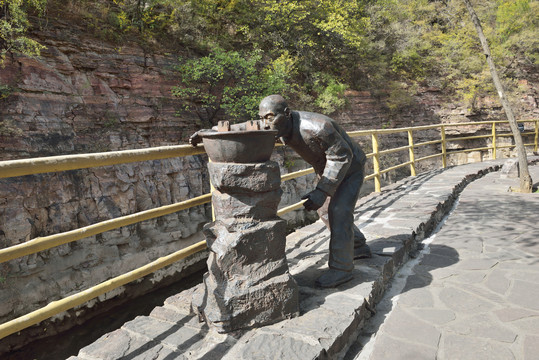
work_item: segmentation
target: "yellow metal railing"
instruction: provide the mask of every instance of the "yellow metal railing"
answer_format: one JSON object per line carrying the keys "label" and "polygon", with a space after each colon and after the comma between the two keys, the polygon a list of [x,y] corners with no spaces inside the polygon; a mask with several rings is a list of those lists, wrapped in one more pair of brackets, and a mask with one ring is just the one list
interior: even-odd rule
{"label": "yellow metal railing", "polygon": [[70,231],[44,237],[39,237],[20,244],[9,247],[4,249],[0,249],[0,263],[20,257],[38,252],[108,231],[147,220],[170,214],[176,212],[207,203],[211,201],[211,194],[204,194],[204,195],[174,204],[160,207],[105,221]]}
{"label": "yellow metal railing", "polygon": [[17,160],[5,161],[0,162],[0,178],[5,178],[26,175],[88,168],[152,160],[155,160],[201,154],[206,153],[202,145],[196,148],[188,145],[180,145],[178,146],[167,146],[144,149],[97,153],[57,156]]}
{"label": "yellow metal railing", "polygon": [[[487,121],[465,123],[432,125],[393,129],[369,130],[354,131],[348,134],[353,137],[371,136],[372,152],[366,156],[371,159],[374,173],[366,176],[365,181],[374,179],[376,193],[381,191],[381,175],[405,166],[409,166],[411,175],[416,176],[416,164],[421,161],[441,157],[443,169],[447,166],[447,159],[449,155],[473,151],[491,151],[494,160],[498,149],[515,147],[515,145],[498,145],[497,139],[501,137],[512,137],[508,129],[503,135],[496,132],[506,121]],[[0,178],[78,169],[201,154],[205,152],[203,147],[194,148],[188,145],[180,145],[105,153],[101,153],[61,156],[7,161],[0,162]],[[142,267],[99,284],[91,288],[51,303],[40,309],[0,325],[0,339],[44,320],[59,313],[73,308],[116,288],[147,275],[206,248],[205,240],[166,256],[162,257]],[[211,202],[211,194],[205,194],[185,201],[105,221],[67,232],[33,239],[18,245],[0,249],[0,263],[111,230]],[[451,127],[466,126],[486,126],[491,125],[491,134],[448,138],[447,129]],[[379,136],[397,133],[407,133],[408,145],[390,149],[380,150]],[[448,151],[446,145],[450,142],[491,138],[491,146],[478,148]],[[408,161],[381,170],[380,156],[391,154],[408,150]],[[414,132],[435,129],[440,131],[440,139],[418,143],[414,143]],[[537,151],[539,135],[539,120],[521,120],[520,123],[534,123],[534,132],[523,132],[522,135],[534,136],[534,142],[525,145]],[[416,159],[414,149],[426,146],[440,144],[441,152]],[[294,179],[315,172],[312,168],[292,172],[282,176],[282,181]],[[278,210],[279,216],[302,207],[305,200]]]}
{"label": "yellow metal railing", "polygon": [[[505,148],[512,148],[516,145],[497,145],[497,139],[501,137],[513,137],[507,125],[506,133],[500,134],[496,133],[497,125],[508,124],[508,121],[484,121],[480,122],[474,122],[428,125],[413,127],[391,129],[369,130],[364,130],[349,132],[349,135],[353,137],[364,136],[371,136],[373,153],[367,154],[367,158],[372,158],[374,173],[365,177],[365,180],[374,179],[375,191],[380,193],[381,189],[381,175],[405,166],[410,166],[410,175],[415,176],[416,171],[415,167],[418,162],[434,158],[441,157],[442,161],[442,168],[447,167],[447,156],[456,154],[477,151],[492,151],[492,158],[496,160],[496,154],[497,150]],[[398,133],[406,132],[408,136],[408,145],[396,148],[379,151],[379,136]],[[491,126],[491,135],[481,135],[457,137],[447,137],[447,131],[450,127]],[[387,168],[382,170],[380,156],[401,151],[409,150],[409,161]],[[492,143],[491,146],[449,151],[447,149],[447,144],[467,140],[476,140],[479,139],[490,139]],[[532,120],[520,120],[519,123],[532,123],[535,131],[522,132],[521,135],[526,136],[534,136],[534,142],[523,144],[528,147],[533,147],[534,152],[538,150],[539,128],[539,120],[534,119]],[[419,143],[414,143],[414,132],[435,129],[440,131],[440,139]],[[414,149],[429,145],[435,145],[441,143],[441,152],[436,154],[431,155],[416,159]]]}
{"label": "yellow metal railing", "polygon": [[89,289],[71,295],[58,301],[54,301],[42,308],[23,316],[0,325],[0,338],[4,337],[17,332],[30,326],[38,323],[64,311],[71,309],[103,294],[147,275],[197,252],[204,250],[206,246],[205,242],[199,242],[167,256],[162,257],[146,265],[122,275],[101,283]]}

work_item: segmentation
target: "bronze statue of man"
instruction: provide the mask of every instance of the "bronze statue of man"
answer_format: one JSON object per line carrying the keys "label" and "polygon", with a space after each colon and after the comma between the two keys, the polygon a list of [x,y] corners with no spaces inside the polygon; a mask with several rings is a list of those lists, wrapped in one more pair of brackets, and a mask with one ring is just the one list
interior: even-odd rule
{"label": "bronze statue of man", "polygon": [[[260,122],[264,129],[275,130],[282,143],[292,148],[306,161],[312,165],[319,179],[315,189],[303,197],[308,200],[304,203],[305,210],[318,210],[319,215],[331,232],[329,258],[329,269],[316,280],[316,285],[322,287],[334,287],[352,279],[353,259],[371,257],[371,253],[364,236],[354,224],[353,213],[364,177],[365,154],[359,147],[333,119],[321,114],[291,110],[281,95],[270,95],[262,100],[259,107]],[[198,131],[189,140],[194,146],[202,140]],[[244,124],[237,124],[234,129],[239,130],[244,128]]]}

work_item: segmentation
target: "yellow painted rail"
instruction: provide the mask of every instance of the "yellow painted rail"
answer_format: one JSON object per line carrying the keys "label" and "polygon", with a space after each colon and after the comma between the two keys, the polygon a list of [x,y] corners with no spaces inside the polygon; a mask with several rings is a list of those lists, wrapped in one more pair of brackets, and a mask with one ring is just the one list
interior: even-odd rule
{"label": "yellow painted rail", "polygon": [[20,257],[55,247],[64,244],[132,224],[170,214],[189,208],[211,202],[211,194],[206,194],[176,204],[168,205],[105,221],[63,233],[33,239],[23,243],[6,248],[0,250],[0,263]]}
{"label": "yellow painted rail", "polygon": [[0,339],[51,317],[57,314],[75,307],[82,304],[103,294],[149,274],[206,248],[206,242],[202,241],[164,257],[162,257],[144,266],[119,276],[106,281],[86,290],[79,292],[57,301],[52,302],[40,309],[0,325]]}
{"label": "yellow painted rail", "polygon": [[[381,175],[402,167],[410,166],[410,175],[415,176],[417,163],[428,159],[441,158],[441,167],[446,168],[449,155],[477,151],[490,151],[494,160],[498,149],[515,147],[512,145],[499,145],[497,139],[503,137],[512,137],[506,121],[484,121],[463,123],[430,125],[404,128],[354,131],[348,134],[353,137],[370,136],[372,145],[372,153],[367,154],[367,158],[372,160],[373,174],[365,175],[365,181],[373,179],[375,183],[375,191],[381,191]],[[136,150],[61,156],[5,161],[0,162],[0,178],[5,178],[50,172],[71,170],[194,155],[206,153],[202,147],[193,148],[189,145],[178,145]],[[97,285],[91,288],[51,303],[40,309],[0,325],[0,339],[86,302],[103,294],[149,274],[206,248],[205,240],[157,260],[146,265]],[[205,194],[185,201],[105,221],[63,233],[38,238],[0,250],[0,263],[94,235],[210,202],[212,194]],[[408,145],[390,149],[380,150],[380,136],[398,133],[405,133],[408,139]],[[448,136],[449,128],[479,126],[486,130],[490,125],[492,133],[484,135],[453,137]],[[381,170],[381,156],[397,153],[408,150],[409,160]],[[467,140],[488,140],[492,141],[490,145],[477,148],[454,150],[448,150],[447,144]],[[524,144],[537,152],[539,136],[539,119],[518,121],[522,123],[533,123],[533,131],[522,131],[523,136],[533,137],[533,142]],[[414,133],[425,130],[439,130],[441,138],[418,143],[414,143]],[[416,158],[415,149],[430,145],[440,145],[441,152]],[[294,179],[314,172],[313,167],[281,176],[283,181]],[[279,210],[277,215],[281,216],[285,213],[302,208],[304,200]],[[505,124],[505,133],[498,133]]]}
{"label": "yellow painted rail", "polygon": [[203,146],[193,147],[189,145],[180,145],[176,146],[167,146],[144,149],[84,154],[44,157],[38,158],[4,161],[0,162],[0,178],[5,178],[26,175],[87,168],[112,165],[135,162],[187,156],[201,154],[205,153]]}

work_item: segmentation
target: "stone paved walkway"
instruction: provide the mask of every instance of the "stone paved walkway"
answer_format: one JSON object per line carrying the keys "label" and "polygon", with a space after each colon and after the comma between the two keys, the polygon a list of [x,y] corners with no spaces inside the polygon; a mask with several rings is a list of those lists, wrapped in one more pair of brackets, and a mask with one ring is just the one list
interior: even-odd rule
{"label": "stone paved walkway", "polygon": [[[407,264],[396,276],[396,280],[377,308],[379,313],[369,321],[363,333],[345,358],[351,359],[460,359],[501,359],[539,359],[539,194],[522,194],[506,191],[510,186],[518,187],[518,178],[500,178],[500,173],[491,173],[467,186],[460,196],[458,204],[438,233],[425,241],[425,248],[417,259]],[[531,166],[530,170],[535,181],[539,180],[539,166]]]}
{"label": "stone paved walkway", "polygon": [[[86,347],[70,359],[299,359],[353,359],[369,337],[361,336],[355,341],[366,324],[372,332],[375,324],[368,320],[376,309],[387,307],[387,301],[376,307],[398,268],[410,258],[418,255],[417,244],[428,236],[451,208],[460,191],[474,180],[500,167],[503,161],[493,161],[437,170],[404,180],[383,189],[382,193],[369,195],[357,202],[356,223],[364,232],[375,255],[372,259],[356,261],[353,280],[335,289],[314,289],[314,281],[327,267],[329,233],[319,221],[297,231],[287,237],[287,256],[292,274],[300,286],[300,316],[265,327],[224,335],[211,331],[188,311],[192,289],[173,296],[147,316],[138,317]],[[400,353],[405,359],[434,358],[440,343],[448,344],[445,349],[467,353],[472,342],[475,347],[489,347],[496,342],[535,346],[531,337],[526,340],[518,333],[517,338],[502,327],[482,330],[481,324],[495,316],[508,321],[520,321],[530,334],[537,333],[537,324],[526,318],[538,308],[533,308],[539,290],[534,286],[528,264],[519,263],[517,267],[506,268],[503,262],[516,258],[518,254],[529,254],[534,241],[533,234],[523,235],[517,222],[508,233],[512,235],[506,240],[501,230],[488,225],[482,230],[471,225],[470,219],[487,220],[493,215],[499,220],[513,220],[508,216],[522,213],[521,195],[516,194],[504,209],[495,210],[494,205],[509,200],[480,184],[481,202],[470,201],[469,219],[455,222],[447,235],[447,243],[430,245],[430,254],[423,255],[417,275],[409,277],[400,297],[404,306],[406,296],[410,307],[392,313],[394,327],[377,326],[379,335],[360,353],[374,358],[395,359]],[[539,213],[536,201],[534,210],[529,209],[528,220],[521,222],[532,227],[536,222],[533,216]],[[438,277],[462,285],[443,288],[435,284]],[[513,299],[518,307],[506,309],[497,302],[504,298]],[[464,260],[464,255],[475,250],[484,252],[479,260],[472,257]],[[447,337],[440,326],[454,324],[454,333]],[[474,322],[457,316],[458,309],[463,309]],[[483,231],[479,243],[471,235],[474,230]],[[482,342],[468,341],[467,333],[477,336]],[[515,245],[510,250],[499,247],[509,242]],[[476,275],[479,270],[492,272],[483,277]],[[478,282],[484,282],[484,286],[473,292]],[[407,357],[400,349],[416,354]],[[447,307],[441,310],[434,307],[439,303]],[[484,204],[491,208],[488,212],[482,208]],[[391,346],[390,357],[384,352]],[[524,258],[533,263],[534,258]],[[490,244],[485,240],[496,239]],[[495,339],[489,340],[488,333]]]}

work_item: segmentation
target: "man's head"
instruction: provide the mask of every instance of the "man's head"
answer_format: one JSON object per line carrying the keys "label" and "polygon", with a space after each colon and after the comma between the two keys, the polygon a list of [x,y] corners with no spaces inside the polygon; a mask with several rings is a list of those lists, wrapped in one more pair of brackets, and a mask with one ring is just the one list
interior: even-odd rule
{"label": "man's head", "polygon": [[277,137],[286,136],[291,129],[292,122],[291,124],[290,110],[284,98],[279,95],[270,95],[262,100],[259,106],[259,113],[260,119],[264,121],[264,128],[278,131]]}

